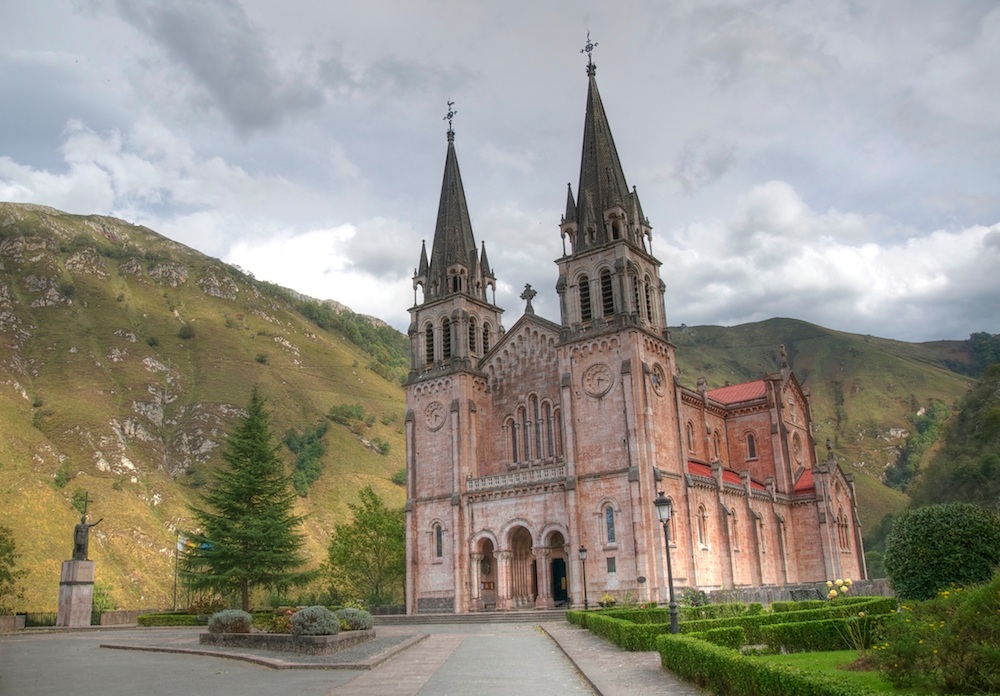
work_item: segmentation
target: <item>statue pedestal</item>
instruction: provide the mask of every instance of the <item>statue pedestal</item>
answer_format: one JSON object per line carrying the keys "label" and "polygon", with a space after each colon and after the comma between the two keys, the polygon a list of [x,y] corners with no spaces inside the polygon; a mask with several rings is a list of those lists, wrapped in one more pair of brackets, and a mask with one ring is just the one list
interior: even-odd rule
{"label": "statue pedestal", "polygon": [[91,625],[91,617],[93,602],[94,570],[94,561],[71,560],[62,562],[58,611],[56,625],[63,627],[86,627]]}

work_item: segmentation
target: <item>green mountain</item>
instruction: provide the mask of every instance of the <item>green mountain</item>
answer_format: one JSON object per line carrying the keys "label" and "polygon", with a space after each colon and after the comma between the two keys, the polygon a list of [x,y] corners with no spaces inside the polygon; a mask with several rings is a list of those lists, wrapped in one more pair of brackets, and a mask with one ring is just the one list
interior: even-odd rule
{"label": "green mountain", "polygon": [[[188,507],[213,466],[228,428],[256,383],[265,395],[287,466],[300,468],[300,512],[307,514],[308,553],[315,568],[324,560],[332,526],[344,520],[361,486],[370,485],[392,506],[403,505],[405,492],[391,480],[404,467],[404,395],[398,380],[408,366],[408,339],[383,323],[264,282],[141,227],[108,217],[71,215],[40,206],[0,203],[0,523],[12,528],[27,576],[25,610],[55,610],[61,561],[71,556],[72,531],[87,496],[91,521],[104,517],[91,533],[90,555],[117,605],[135,608],[172,605],[175,539],[193,523]],[[915,416],[938,401],[951,407],[973,383],[953,370],[970,363],[968,342],[908,343],[842,333],[788,318],[734,327],[682,327],[671,330],[684,382],[692,386],[704,375],[712,388],[757,378],[778,368],[780,345],[785,344],[793,370],[811,395],[818,444],[829,438],[844,469],[856,473],[862,520],[867,529],[907,504],[908,497],[880,482],[913,435]]]}
{"label": "green mountain", "polygon": [[[327,423],[320,462],[306,462],[320,473],[299,505],[307,515],[308,551],[316,567],[323,561],[330,531],[343,520],[360,487],[370,484],[391,506],[403,505],[405,492],[390,479],[404,466],[403,395],[398,378],[400,353],[405,357],[406,339],[380,322],[316,302],[265,283],[146,229],[109,217],[71,215],[39,206],[0,203],[0,523],[12,527],[23,567],[28,569],[26,610],[55,610],[61,562],[71,557],[72,534],[86,492],[91,520],[104,519],[91,533],[90,558],[96,561],[97,580],[108,584],[116,604],[129,607],[171,606],[172,600],[176,535],[193,523],[187,506],[215,463],[229,424],[248,400],[252,384],[259,385],[272,414],[277,442],[291,429],[303,437]],[[298,457],[283,446],[281,453],[292,467]],[[339,407],[337,423],[326,416]],[[379,345],[356,345],[364,337]]]}

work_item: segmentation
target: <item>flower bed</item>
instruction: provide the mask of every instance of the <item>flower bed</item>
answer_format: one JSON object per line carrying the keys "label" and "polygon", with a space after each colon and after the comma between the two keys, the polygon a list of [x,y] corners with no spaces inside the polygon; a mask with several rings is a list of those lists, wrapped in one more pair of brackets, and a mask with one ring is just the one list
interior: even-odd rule
{"label": "flower bed", "polygon": [[340,632],[334,635],[322,635],[318,636],[264,633],[200,633],[199,644],[235,648],[244,648],[314,655],[325,655],[334,653],[375,639],[375,629],[364,630]]}

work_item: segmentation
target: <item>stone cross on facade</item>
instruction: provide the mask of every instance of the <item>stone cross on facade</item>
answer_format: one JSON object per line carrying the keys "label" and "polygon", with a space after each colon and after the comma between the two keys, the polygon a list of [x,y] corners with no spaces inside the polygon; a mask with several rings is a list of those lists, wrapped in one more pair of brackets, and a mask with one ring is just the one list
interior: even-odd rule
{"label": "stone cross on facade", "polygon": [[526,284],[524,290],[520,296],[520,298],[526,301],[525,313],[529,314],[533,314],[534,312],[531,301],[537,294],[537,292],[533,290],[530,284]]}

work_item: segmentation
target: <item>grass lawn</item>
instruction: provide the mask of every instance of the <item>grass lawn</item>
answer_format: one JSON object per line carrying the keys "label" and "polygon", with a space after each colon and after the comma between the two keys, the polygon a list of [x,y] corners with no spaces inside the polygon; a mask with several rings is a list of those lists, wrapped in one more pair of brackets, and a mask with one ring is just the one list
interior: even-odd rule
{"label": "grass lawn", "polygon": [[853,650],[840,651],[796,653],[781,655],[764,655],[757,658],[763,660],[806,670],[821,672],[850,681],[873,690],[898,694],[917,694],[922,692],[914,688],[896,689],[875,670],[857,670],[844,668],[857,660],[858,654]]}

